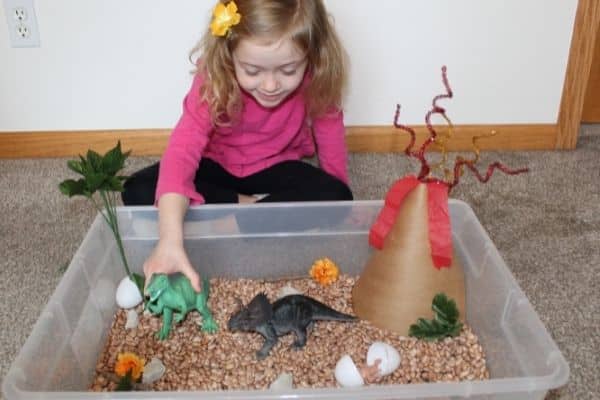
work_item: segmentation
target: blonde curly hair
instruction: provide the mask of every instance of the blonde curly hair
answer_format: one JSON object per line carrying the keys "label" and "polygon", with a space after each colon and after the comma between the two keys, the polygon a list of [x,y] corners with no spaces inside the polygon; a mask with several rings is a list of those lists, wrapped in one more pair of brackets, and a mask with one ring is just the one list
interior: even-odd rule
{"label": "blonde curly hair", "polygon": [[[200,91],[201,99],[208,103],[212,120],[215,125],[228,125],[239,116],[242,109],[241,92],[236,79],[232,54],[242,39],[257,36],[273,36],[290,39],[307,58],[308,73],[311,78],[303,93],[308,115],[313,118],[323,115],[334,109],[340,108],[347,81],[347,55],[330,20],[322,0],[235,0],[241,17],[240,23],[229,28],[228,34],[223,37],[214,36],[209,28],[190,54],[190,59],[199,54],[196,72],[202,74],[205,79]],[[224,5],[230,0],[220,0]]]}

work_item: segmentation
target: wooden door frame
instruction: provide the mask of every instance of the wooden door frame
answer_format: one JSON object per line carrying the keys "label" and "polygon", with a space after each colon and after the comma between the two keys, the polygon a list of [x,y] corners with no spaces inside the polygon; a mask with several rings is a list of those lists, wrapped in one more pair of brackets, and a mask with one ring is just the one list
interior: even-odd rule
{"label": "wooden door frame", "polygon": [[569,57],[564,83],[557,125],[555,149],[575,149],[580,128],[586,91],[592,65],[596,38],[600,23],[600,2],[596,0],[579,0],[573,28]]}

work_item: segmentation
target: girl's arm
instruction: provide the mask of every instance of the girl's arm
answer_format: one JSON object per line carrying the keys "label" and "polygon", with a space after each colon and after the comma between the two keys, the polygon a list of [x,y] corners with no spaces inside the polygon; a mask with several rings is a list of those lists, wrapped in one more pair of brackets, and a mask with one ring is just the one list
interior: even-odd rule
{"label": "girl's arm", "polygon": [[159,211],[159,240],[154,250],[144,264],[144,271],[148,283],[152,274],[160,272],[165,273],[181,272],[189,278],[193,288],[197,291],[201,290],[198,274],[194,270],[183,247],[183,220],[189,204],[199,204],[204,203],[204,198],[195,189],[194,180],[201,156],[207,144],[212,125],[207,105],[200,101],[199,91],[202,81],[198,73],[183,103],[183,114],[170,136],[169,143],[161,159],[157,187],[155,196]]}
{"label": "girl's arm", "polygon": [[159,200],[158,208],[159,216],[159,240],[151,255],[145,262],[143,267],[146,278],[146,282],[149,282],[153,273],[169,273],[181,272],[189,279],[194,289],[198,292],[201,290],[199,277],[189,260],[183,246],[183,220],[189,204],[189,199],[181,194],[173,193],[165,193]]}
{"label": "girl's arm", "polygon": [[208,142],[211,133],[213,129],[208,106],[205,102],[201,101],[199,92],[203,80],[197,73],[192,85],[183,102],[183,113],[171,134],[168,145],[161,159],[159,174],[155,198],[157,205],[161,196],[166,193],[179,193],[190,199],[191,204],[204,204],[204,197],[195,190],[194,180],[201,156]]}
{"label": "girl's arm", "polygon": [[316,143],[320,167],[331,175],[336,177],[348,185],[347,160],[347,149],[345,139],[345,127],[343,121],[343,111],[337,110],[320,117],[313,120],[313,133]]}

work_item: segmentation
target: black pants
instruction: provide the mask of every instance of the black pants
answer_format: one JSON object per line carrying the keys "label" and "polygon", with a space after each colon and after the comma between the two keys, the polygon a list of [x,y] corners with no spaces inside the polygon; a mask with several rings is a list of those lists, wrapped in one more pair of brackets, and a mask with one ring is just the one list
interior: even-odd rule
{"label": "black pants", "polygon": [[[285,161],[274,165],[264,170],[246,177],[237,177],[229,173],[217,163],[207,158],[202,158],[194,180],[196,190],[204,197],[206,204],[225,203],[238,203],[238,194],[250,195],[255,194],[269,194],[259,202],[319,201],[353,200],[352,192],[346,184],[321,169],[302,161]],[[158,178],[159,162],[133,174],[126,182],[122,197],[124,205],[152,205],[155,201],[155,192]]]}
{"label": "black pants", "polygon": [[[348,201],[353,199],[352,192],[346,184],[317,167],[302,161],[284,161],[252,175],[242,178],[232,175],[217,163],[207,158],[202,158],[194,180],[196,190],[204,197],[206,204],[225,203],[238,203],[238,194],[268,194],[258,202],[328,201]],[[160,165],[156,163],[133,174],[126,182],[122,197],[124,205],[152,205],[155,201],[155,193]],[[265,215],[242,210],[235,215],[241,232],[261,232],[261,228],[264,224]],[[343,220],[347,212],[347,208],[339,209],[335,208],[318,219],[319,226],[328,227]],[[287,231],[291,228],[289,218],[284,215],[270,215],[267,231]],[[294,227],[301,230],[317,228],[315,219],[305,221],[294,219]]]}

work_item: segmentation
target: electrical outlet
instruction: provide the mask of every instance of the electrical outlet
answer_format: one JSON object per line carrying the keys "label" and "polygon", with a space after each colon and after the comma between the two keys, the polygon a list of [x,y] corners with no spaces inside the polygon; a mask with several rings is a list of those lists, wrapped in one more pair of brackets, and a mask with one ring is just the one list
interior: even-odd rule
{"label": "electrical outlet", "polygon": [[23,24],[19,24],[16,29],[17,33],[18,36],[22,39],[26,39],[29,37],[30,33],[28,28],[27,25]]}
{"label": "electrical outlet", "polygon": [[40,38],[34,6],[34,0],[3,0],[10,42],[12,47],[40,47]]}
{"label": "electrical outlet", "polygon": [[27,19],[27,11],[24,7],[20,6],[19,6],[10,11],[12,12],[12,17],[19,22],[24,21]]}
{"label": "electrical outlet", "polygon": [[16,7],[12,10],[12,15],[15,20],[22,22],[20,21],[25,21],[27,18],[27,10],[24,8],[20,6]]}

